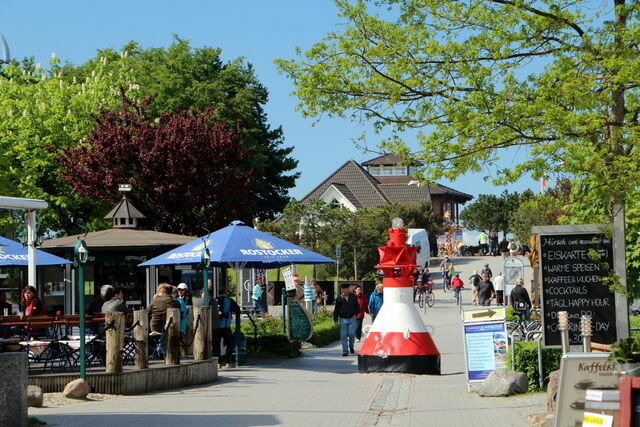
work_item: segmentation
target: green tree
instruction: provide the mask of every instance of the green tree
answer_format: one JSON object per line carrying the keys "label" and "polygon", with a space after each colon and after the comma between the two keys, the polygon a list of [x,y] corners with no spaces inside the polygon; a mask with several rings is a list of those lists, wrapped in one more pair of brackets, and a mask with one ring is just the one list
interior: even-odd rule
{"label": "green tree", "polygon": [[222,50],[210,47],[194,48],[188,42],[174,35],[174,41],[169,47],[143,49],[134,41],[124,46],[120,52],[110,49],[99,51],[97,57],[78,67],[69,66],[67,70],[68,79],[81,79],[93,73],[96,67],[102,67],[101,62],[106,63],[109,70],[117,74],[124,68],[128,70],[127,78],[133,82],[141,98],[151,96],[150,115],[157,118],[164,111],[176,113],[186,111],[196,114],[205,108],[214,107],[213,117],[234,128],[240,123],[241,130],[240,139],[243,145],[252,151],[247,163],[255,170],[255,178],[250,182],[251,197],[243,202],[248,204],[253,218],[268,219],[281,212],[288,202],[288,190],[293,188],[299,173],[292,172],[297,166],[297,161],[290,156],[294,147],[285,147],[282,128],[270,128],[264,108],[268,100],[268,91],[259,81],[251,64],[240,58],[224,63],[221,58]]}
{"label": "green tree", "polygon": [[[119,102],[114,93],[119,81],[129,87],[127,78],[119,79],[105,71],[104,63],[98,64],[91,74],[82,80],[74,79],[67,81],[59,60],[55,57],[50,63],[49,70],[44,70],[27,58],[20,63],[14,61],[2,68],[0,75],[0,171],[0,193],[11,196],[43,199],[49,202],[49,208],[38,213],[42,230],[66,231],[71,232],[76,231],[74,221],[79,218],[89,221],[91,229],[105,224],[101,217],[107,212],[102,203],[78,196],[72,191],[69,185],[58,178],[61,168],[55,159],[56,153],[74,145],[86,138],[93,123],[92,117],[102,108],[115,108]],[[4,218],[5,223],[12,220]]]}
{"label": "green tree", "polygon": [[[521,196],[516,192],[509,193],[506,189],[500,196],[483,194],[479,195],[473,203],[467,205],[460,213],[460,219],[467,229],[487,232],[493,229],[500,231],[505,235],[511,231],[511,224],[513,215],[517,210],[520,203]],[[523,198],[527,198],[531,197],[532,193],[523,193]]]}
{"label": "green tree", "polygon": [[[606,199],[608,206],[626,201],[640,180],[639,142],[640,92],[640,34],[637,30],[640,16],[640,4],[623,0],[594,2],[566,0],[482,0],[467,2],[431,0],[389,0],[384,2],[335,0],[343,25],[293,60],[278,60],[279,69],[294,81],[301,111],[305,116],[329,115],[373,122],[373,128],[393,134],[382,144],[405,157],[422,159],[428,178],[448,177],[454,179],[463,172],[480,172],[497,163],[502,149],[521,146],[521,162],[511,169],[499,171],[495,182],[511,182],[528,173],[536,179],[560,169],[580,180],[588,181],[590,192],[582,195],[582,200]],[[417,152],[403,142],[402,132],[414,128],[420,147]]]}
{"label": "green tree", "polygon": [[224,63],[219,49],[208,48],[194,49],[186,41],[177,39],[169,48],[142,49],[134,42],[127,44],[120,53],[110,49],[98,51],[96,57],[81,65],[63,64],[55,57],[46,69],[42,69],[31,59],[0,66],[0,187],[0,193],[18,197],[40,198],[49,202],[49,209],[41,212],[43,228],[57,232],[71,233],[77,230],[73,222],[80,217],[88,222],[91,229],[101,229],[108,224],[102,218],[111,206],[74,193],[69,185],[58,177],[62,170],[55,157],[70,147],[83,146],[95,123],[93,119],[102,109],[111,110],[117,108],[120,102],[118,87],[123,87],[128,98],[139,101],[154,94],[149,115],[156,119],[164,112],[178,113],[183,110],[195,116],[206,107],[215,107],[214,118],[235,129],[241,123],[240,142],[250,152],[245,167],[255,169],[255,177],[250,184],[250,196],[238,202],[250,205],[250,218],[270,218],[287,204],[287,190],[293,187],[298,174],[291,172],[298,163],[290,155],[293,148],[283,146],[282,130],[270,128],[263,108],[269,94],[258,80],[251,66],[240,59]]}

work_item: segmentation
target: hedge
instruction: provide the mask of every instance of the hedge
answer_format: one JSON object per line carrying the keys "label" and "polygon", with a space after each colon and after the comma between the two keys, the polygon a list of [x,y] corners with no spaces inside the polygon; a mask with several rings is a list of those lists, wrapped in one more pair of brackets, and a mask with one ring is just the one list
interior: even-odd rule
{"label": "hedge", "polygon": [[[513,347],[510,347],[507,354],[507,368],[524,373],[528,376],[528,391],[533,392],[540,391],[538,376],[538,343],[535,341],[517,341],[515,347],[515,366],[512,365],[512,355]],[[558,348],[542,348],[542,360],[544,387],[546,389],[550,372],[560,369],[560,362],[562,355],[562,349]]]}
{"label": "hedge", "polygon": [[[256,319],[257,331],[257,342],[254,338],[254,325],[250,322],[242,322],[241,329],[247,340],[247,350],[252,351],[277,355],[288,357],[296,357],[300,355],[301,342],[290,342],[284,334],[282,327],[282,319],[265,315],[264,317]],[[308,341],[313,345],[318,347],[326,345],[339,339],[339,328],[334,324],[331,312],[321,307],[317,315],[312,316],[314,334]]]}

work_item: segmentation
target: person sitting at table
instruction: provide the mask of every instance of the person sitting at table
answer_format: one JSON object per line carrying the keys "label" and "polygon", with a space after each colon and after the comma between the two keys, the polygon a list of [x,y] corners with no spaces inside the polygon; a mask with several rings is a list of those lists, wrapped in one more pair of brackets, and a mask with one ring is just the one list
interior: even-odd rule
{"label": "person sitting at table", "polygon": [[42,315],[46,314],[44,306],[40,300],[37,295],[37,290],[32,286],[28,285],[23,288],[22,293],[21,302],[20,300],[21,309],[26,316]]}
{"label": "person sitting at table", "polygon": [[101,312],[105,313],[110,312],[119,312],[126,313],[130,311],[126,304],[124,300],[124,293],[122,289],[111,285],[103,285],[100,290],[101,296],[104,302],[101,308]]}
{"label": "person sitting at table", "polygon": [[173,290],[173,286],[167,283],[162,283],[157,287],[157,292],[148,308],[148,313],[150,320],[150,328],[153,333],[161,333],[163,332],[166,319],[167,308],[180,308],[180,304],[172,296]]}

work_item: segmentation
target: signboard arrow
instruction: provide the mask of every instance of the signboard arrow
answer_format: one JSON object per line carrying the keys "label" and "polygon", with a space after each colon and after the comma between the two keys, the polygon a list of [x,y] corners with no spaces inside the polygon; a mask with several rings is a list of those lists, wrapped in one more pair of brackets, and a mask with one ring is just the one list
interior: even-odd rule
{"label": "signboard arrow", "polygon": [[490,309],[487,310],[487,311],[472,313],[472,317],[474,318],[481,317],[491,317],[498,312],[495,311]]}

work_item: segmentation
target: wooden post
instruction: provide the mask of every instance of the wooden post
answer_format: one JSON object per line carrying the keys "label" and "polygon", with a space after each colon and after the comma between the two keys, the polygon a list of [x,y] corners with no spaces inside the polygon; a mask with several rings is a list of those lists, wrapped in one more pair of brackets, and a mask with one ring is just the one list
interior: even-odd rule
{"label": "wooden post", "polygon": [[188,309],[187,314],[188,318],[187,327],[183,340],[183,342],[191,344],[185,347],[181,346],[181,356],[185,357],[193,354],[193,338],[194,334],[193,331],[195,326],[194,319],[194,313],[193,306],[187,306]]}
{"label": "wooden post", "polygon": [[180,365],[180,308],[167,308],[165,328],[166,334],[165,333],[166,341],[166,351],[165,364],[170,365]]}
{"label": "wooden post", "polygon": [[106,331],[106,373],[122,373],[123,359],[122,351],[124,343],[124,338],[125,318],[124,313],[118,312],[107,312],[105,318],[105,324],[108,325],[113,322],[113,326]]}
{"label": "wooden post", "polygon": [[[207,360],[211,354],[211,341],[210,334],[211,336],[210,325],[210,306],[203,307],[201,306],[194,306],[194,328],[197,323],[197,331],[196,329],[193,345],[193,352],[194,360]],[[198,323],[198,317],[200,317],[200,321]]]}
{"label": "wooden post", "polygon": [[137,310],[133,312],[134,325],[137,321],[138,325],[134,328],[133,332],[135,343],[136,351],[135,364],[135,368],[140,370],[149,368],[148,359],[149,352],[148,347],[149,327],[148,314],[147,310]]}

